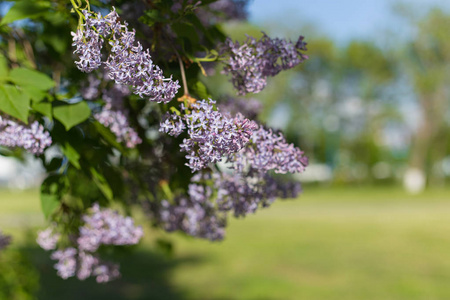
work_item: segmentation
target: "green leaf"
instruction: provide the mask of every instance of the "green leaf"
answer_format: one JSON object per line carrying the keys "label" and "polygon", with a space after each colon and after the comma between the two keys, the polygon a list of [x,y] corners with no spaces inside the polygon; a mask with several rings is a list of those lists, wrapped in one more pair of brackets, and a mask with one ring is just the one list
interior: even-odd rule
{"label": "green leaf", "polygon": [[62,54],[63,53],[67,50],[68,44],[70,47],[70,43],[67,43],[67,39],[61,37],[61,34],[52,33],[48,33],[48,34],[42,37],[42,40],[49,44],[50,46],[54,48],[55,51]]}
{"label": "green leaf", "polygon": [[179,37],[188,39],[192,44],[199,44],[199,37],[196,30],[195,29],[191,24],[187,23],[174,23],[171,28],[177,35]]}
{"label": "green leaf", "polygon": [[20,86],[27,87],[31,87],[43,91],[45,91],[55,86],[55,82],[51,79],[45,74],[38,71],[24,68],[16,68],[11,70],[9,77],[9,80]]}
{"label": "green leaf", "polygon": [[7,85],[0,86],[0,110],[22,121],[27,124],[28,122],[28,116],[29,112],[30,100],[29,96],[19,90],[14,86],[6,84]]}
{"label": "green leaf", "polygon": [[47,94],[45,91],[41,90],[31,86],[23,86],[21,87],[23,91],[23,92],[27,94],[35,103],[39,102],[43,100]]}
{"label": "green leaf", "polygon": [[53,114],[54,118],[60,121],[65,127],[67,131],[71,128],[81,123],[90,117],[91,111],[89,107],[86,102],[82,101],[75,104],[71,104],[58,106],[53,108]]}
{"label": "green leaf", "polygon": [[6,79],[8,76],[9,71],[7,62],[6,58],[2,55],[0,55],[0,82],[6,80]]}
{"label": "green leaf", "polygon": [[46,219],[48,219],[55,210],[59,207],[60,203],[57,195],[53,194],[47,194],[41,193],[40,197],[41,203],[41,208],[43,212]]}
{"label": "green leaf", "polygon": [[106,127],[102,124],[97,121],[93,123],[99,133],[101,134],[106,141],[107,142],[111,145],[117,149],[122,153],[126,152],[125,151],[124,147],[118,142],[117,141],[117,137]]}
{"label": "green leaf", "polygon": [[0,22],[0,25],[3,25],[11,23],[15,21],[27,18],[34,18],[39,16],[47,12],[51,5],[49,2],[35,1],[27,0],[22,1],[17,1],[9,10]]}
{"label": "green leaf", "polygon": [[202,82],[198,81],[197,81],[193,87],[192,90],[200,99],[206,99],[211,98],[211,96],[208,92],[206,87]]}
{"label": "green leaf", "polygon": [[52,112],[52,107],[50,103],[39,103],[33,102],[32,104],[32,108],[36,111],[49,118],[50,119],[54,118],[53,117]]}
{"label": "green leaf", "polygon": [[63,163],[63,158],[61,157],[54,157],[49,163],[45,163],[44,161],[44,166],[47,172],[48,173],[56,171],[61,168],[61,167]]}
{"label": "green leaf", "polygon": [[159,10],[155,9],[154,10],[150,10],[144,11],[144,14],[140,17],[138,21],[143,23],[151,27],[152,26],[156,23],[158,22],[162,22],[166,21],[164,17],[161,14]]}
{"label": "green leaf", "polygon": [[97,186],[103,194],[108,200],[112,200],[113,198],[113,192],[111,188],[106,180],[103,175],[99,173],[92,167],[90,169],[92,176],[93,180]]}
{"label": "green leaf", "polygon": [[81,167],[79,163],[80,154],[78,153],[76,149],[74,149],[67,141],[64,146],[61,147],[61,149],[63,153],[68,159],[72,165],[76,167],[77,169],[81,169]]}
{"label": "green leaf", "polygon": [[48,219],[53,213],[60,205],[60,200],[63,193],[65,193],[67,186],[67,179],[65,176],[59,175],[51,175],[45,179],[41,186],[41,192],[40,197],[41,203],[41,207],[45,217]]}

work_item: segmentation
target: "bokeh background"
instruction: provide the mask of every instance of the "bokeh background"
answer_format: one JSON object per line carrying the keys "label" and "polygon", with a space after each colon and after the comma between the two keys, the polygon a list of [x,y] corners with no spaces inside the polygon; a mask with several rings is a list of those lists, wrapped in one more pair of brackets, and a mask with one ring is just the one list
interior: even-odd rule
{"label": "bokeh background", "polygon": [[[266,89],[255,97],[262,101],[261,120],[282,131],[310,157],[310,167],[297,178],[303,182],[304,193],[296,200],[278,201],[269,209],[239,220],[232,220],[224,242],[213,243],[147,229],[145,241],[132,252],[125,252],[119,259],[123,276],[120,280],[99,286],[92,279],[82,283],[75,279],[63,280],[56,275],[47,253],[35,244],[35,230],[45,225],[40,210],[38,185],[42,179],[39,165],[31,159],[23,164],[0,157],[0,229],[13,236],[14,243],[0,255],[0,289],[14,289],[18,299],[198,299],[450,299],[450,106],[450,2],[426,0],[395,1],[255,0],[248,3],[249,21],[226,23],[226,30],[234,39],[245,40],[245,34],[259,37],[262,30],[272,37],[288,37],[294,39],[300,34],[306,37],[310,59],[298,67],[270,79]],[[204,83],[218,94],[232,89],[218,70],[211,70]]]}

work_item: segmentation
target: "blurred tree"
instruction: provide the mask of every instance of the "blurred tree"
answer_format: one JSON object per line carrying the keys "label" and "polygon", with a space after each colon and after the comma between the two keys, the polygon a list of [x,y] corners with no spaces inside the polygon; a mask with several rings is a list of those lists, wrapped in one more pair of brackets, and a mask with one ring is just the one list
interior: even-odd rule
{"label": "blurred tree", "polygon": [[429,178],[431,184],[441,181],[441,177],[432,172],[433,163],[443,159],[448,148],[448,126],[445,121],[446,114],[448,110],[450,92],[448,86],[450,75],[450,40],[448,34],[448,28],[450,28],[450,16],[445,14],[440,9],[434,9],[417,23],[417,31],[413,41],[408,44],[401,56],[407,73],[416,92],[421,111],[421,118],[411,148],[409,163],[409,167],[417,169]]}

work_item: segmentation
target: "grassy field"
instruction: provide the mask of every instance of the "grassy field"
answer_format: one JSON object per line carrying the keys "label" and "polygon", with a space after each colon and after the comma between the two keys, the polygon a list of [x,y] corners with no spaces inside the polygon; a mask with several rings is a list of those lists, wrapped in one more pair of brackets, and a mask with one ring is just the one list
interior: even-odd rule
{"label": "grassy field", "polygon": [[[213,300],[238,299],[328,299],[450,299],[450,190],[433,190],[412,198],[396,188],[361,187],[352,189],[336,188],[323,189],[315,188],[306,189],[304,195],[297,200],[280,202],[243,220],[231,220],[226,240],[220,243],[214,243],[186,238],[179,235],[168,235],[148,230],[146,241],[133,252],[120,257],[123,278],[110,284],[98,285],[92,281],[63,280],[56,277],[47,253],[35,247],[23,232],[25,228],[43,224],[36,191],[18,193],[0,192],[0,227],[16,236],[16,248],[30,256],[40,274],[41,288],[38,299],[174,299],[178,300],[191,299]],[[154,250],[154,239],[163,236],[174,242],[175,248],[173,257],[169,258]]]}

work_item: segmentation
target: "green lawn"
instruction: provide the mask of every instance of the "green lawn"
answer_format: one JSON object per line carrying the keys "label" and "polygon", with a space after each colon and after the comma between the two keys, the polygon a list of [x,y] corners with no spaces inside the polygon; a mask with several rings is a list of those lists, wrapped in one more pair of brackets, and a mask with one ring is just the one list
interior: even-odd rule
{"label": "green lawn", "polygon": [[[16,247],[31,257],[40,273],[41,287],[39,299],[206,299],[328,299],[450,299],[450,190],[434,190],[412,198],[396,188],[360,187],[355,189],[334,188],[328,189],[306,188],[304,195],[297,200],[280,202],[243,220],[231,220],[225,242],[215,243],[148,231],[146,241],[132,253],[122,255],[120,259],[123,278],[110,284],[98,285],[91,281],[63,280],[56,277],[47,253],[25,243],[29,238],[20,233],[21,228],[42,224],[36,192],[12,193],[0,192],[0,227],[18,236]],[[154,250],[154,238],[162,236],[167,237],[174,242],[175,249],[173,258],[168,258]]]}

